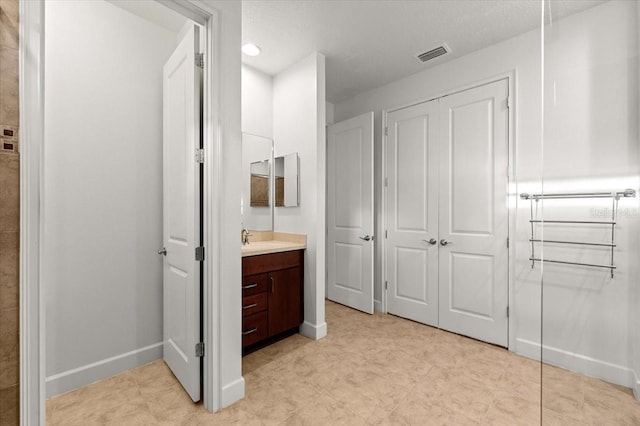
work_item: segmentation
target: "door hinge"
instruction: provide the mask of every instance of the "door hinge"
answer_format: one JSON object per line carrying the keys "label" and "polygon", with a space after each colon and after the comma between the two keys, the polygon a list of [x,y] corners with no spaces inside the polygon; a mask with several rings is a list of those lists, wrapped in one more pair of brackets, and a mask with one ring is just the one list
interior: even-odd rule
{"label": "door hinge", "polygon": [[388,281],[385,281],[385,290],[389,289],[388,288]]}
{"label": "door hinge", "polygon": [[509,104],[511,104],[510,97],[507,97],[506,100],[506,107],[509,108],[510,108],[511,105]]}
{"label": "door hinge", "polygon": [[384,186],[387,187],[388,187],[388,179],[389,178],[385,177],[384,182]]}
{"label": "door hinge", "polygon": [[202,53],[196,53],[195,56],[195,65],[200,68],[203,69],[204,69],[204,54]]}
{"label": "door hinge", "polygon": [[195,260],[198,261],[204,261],[205,259],[205,251],[203,246],[200,246],[195,248]]}
{"label": "door hinge", "polygon": [[506,239],[506,245],[508,249],[509,247],[509,243],[510,245],[509,238]]}
{"label": "door hinge", "polygon": [[196,163],[200,163],[200,164],[204,163],[205,156],[204,155],[204,149],[197,148],[195,151],[195,159]]}
{"label": "door hinge", "polygon": [[387,136],[388,136],[388,128],[389,127],[385,126],[384,131],[384,135]]}
{"label": "door hinge", "polygon": [[388,230],[385,230],[385,239],[388,238]]}
{"label": "door hinge", "polygon": [[203,357],[205,353],[205,349],[204,342],[200,342],[195,344],[195,353],[196,357]]}
{"label": "door hinge", "polygon": [[509,306],[507,306],[506,309],[506,315],[508,319],[509,317]]}

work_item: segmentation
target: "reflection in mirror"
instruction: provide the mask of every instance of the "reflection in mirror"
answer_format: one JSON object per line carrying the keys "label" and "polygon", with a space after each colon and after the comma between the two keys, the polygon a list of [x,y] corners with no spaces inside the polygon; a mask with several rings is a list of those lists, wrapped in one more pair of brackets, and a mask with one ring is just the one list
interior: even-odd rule
{"label": "reflection in mirror", "polygon": [[270,175],[270,161],[267,160],[260,161],[251,163],[250,170],[251,175],[250,188],[250,207],[266,207],[270,206],[270,193],[269,189]]}
{"label": "reflection in mirror", "polygon": [[275,158],[275,163],[274,170],[275,180],[274,184],[275,188],[275,207],[294,207],[299,205],[298,187],[299,171],[298,153],[293,153],[285,156]]}
{"label": "reflection in mirror", "polygon": [[273,231],[273,206],[270,180],[273,158],[273,143],[272,139],[247,133],[242,133],[242,174],[243,178],[241,203],[242,227],[250,230],[261,231]]}

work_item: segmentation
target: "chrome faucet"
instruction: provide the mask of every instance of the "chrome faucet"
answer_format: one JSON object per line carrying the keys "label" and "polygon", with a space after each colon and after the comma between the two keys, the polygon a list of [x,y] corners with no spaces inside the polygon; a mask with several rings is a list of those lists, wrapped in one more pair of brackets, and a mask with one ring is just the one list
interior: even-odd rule
{"label": "chrome faucet", "polygon": [[244,245],[248,245],[249,243],[249,236],[253,235],[245,228],[243,229],[242,230],[242,238],[241,236],[242,244]]}

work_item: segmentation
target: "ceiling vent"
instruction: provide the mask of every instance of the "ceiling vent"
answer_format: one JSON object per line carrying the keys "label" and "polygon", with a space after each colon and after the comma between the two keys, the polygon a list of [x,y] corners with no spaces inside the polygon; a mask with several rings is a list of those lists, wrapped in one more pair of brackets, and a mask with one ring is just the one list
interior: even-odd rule
{"label": "ceiling vent", "polygon": [[443,45],[423,53],[415,55],[423,63],[443,55],[449,53],[450,51],[449,47],[445,43]]}

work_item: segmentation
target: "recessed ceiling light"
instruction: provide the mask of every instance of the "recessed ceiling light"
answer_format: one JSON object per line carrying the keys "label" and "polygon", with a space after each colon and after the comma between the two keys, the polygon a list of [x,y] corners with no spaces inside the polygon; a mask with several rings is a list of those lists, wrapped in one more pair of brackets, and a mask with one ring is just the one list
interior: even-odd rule
{"label": "recessed ceiling light", "polygon": [[242,46],[242,52],[247,55],[252,56],[256,56],[260,54],[261,52],[261,48],[256,45],[252,43],[247,43]]}

